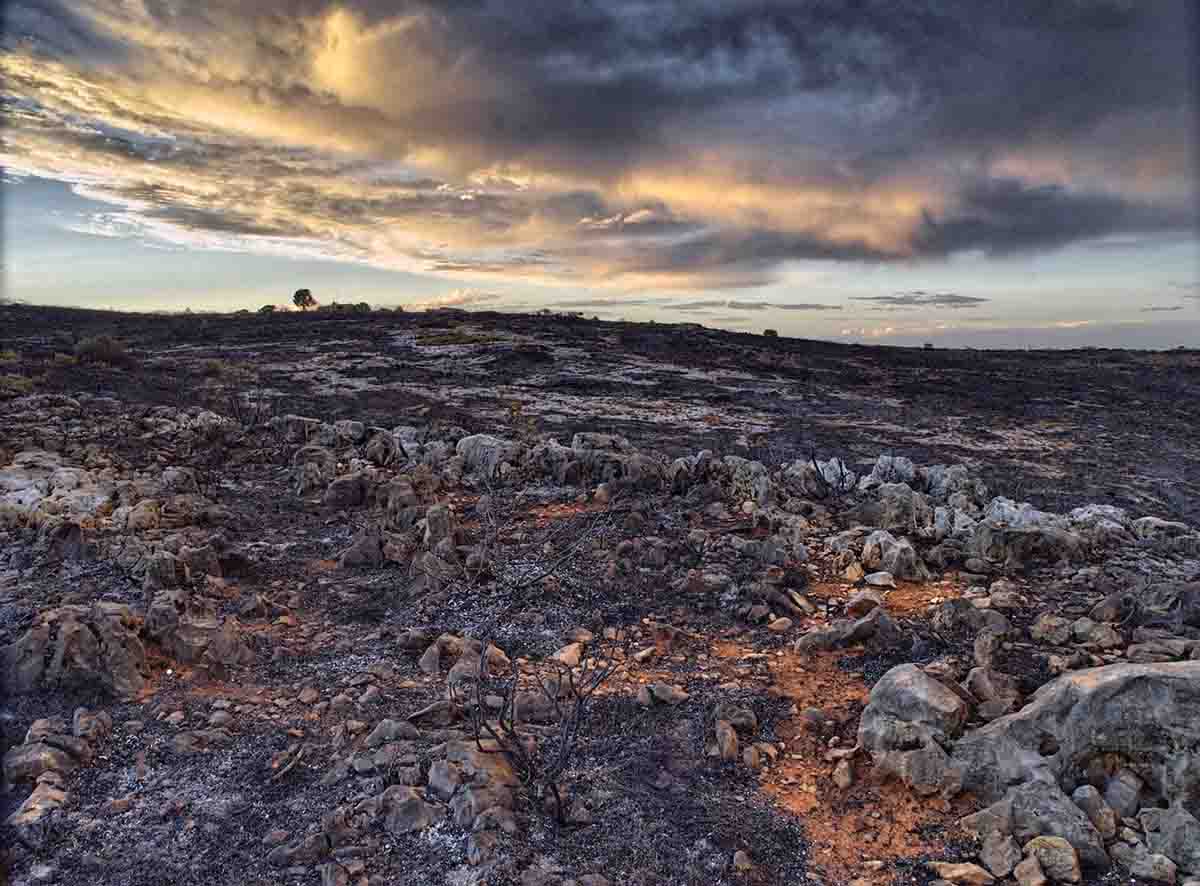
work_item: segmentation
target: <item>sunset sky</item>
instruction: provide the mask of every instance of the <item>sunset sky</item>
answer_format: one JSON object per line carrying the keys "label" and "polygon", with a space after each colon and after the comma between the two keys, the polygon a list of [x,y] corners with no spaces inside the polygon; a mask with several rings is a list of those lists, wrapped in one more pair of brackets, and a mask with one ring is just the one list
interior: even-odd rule
{"label": "sunset sky", "polygon": [[987,346],[1200,346],[1196,27],[1190,0],[677,0],[555,0],[543,3],[278,0],[9,0],[2,49],[5,296],[22,301],[131,309],[237,309],[284,302],[302,285],[323,301],[366,301],[379,306],[578,310],[589,316],[681,322],[840,340]]}

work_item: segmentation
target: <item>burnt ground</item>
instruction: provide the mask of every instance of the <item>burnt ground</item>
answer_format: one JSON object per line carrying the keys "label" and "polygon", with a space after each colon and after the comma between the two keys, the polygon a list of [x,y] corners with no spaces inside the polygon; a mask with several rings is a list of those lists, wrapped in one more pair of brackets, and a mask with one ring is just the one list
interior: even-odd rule
{"label": "burnt ground", "polygon": [[[622,433],[637,445],[675,456],[707,448],[762,457],[767,462],[836,452],[868,463],[881,453],[905,454],[919,464],[964,462],[995,492],[1058,511],[1091,502],[1118,504],[1136,511],[1195,522],[1200,512],[1200,444],[1192,432],[1200,415],[1200,351],[1144,352],[1100,349],[1045,351],[930,350],[863,346],[725,332],[689,325],[649,325],[554,317],[444,311],[417,313],[150,316],[15,306],[4,309],[0,349],[20,352],[26,361],[3,371],[36,378],[37,391],[106,391],[125,399],[171,405],[226,406],[231,389],[266,393],[274,411],[391,425],[418,419],[462,426],[471,432],[538,431],[568,437],[578,429]],[[124,371],[43,363],[87,336],[111,334],[127,343],[137,364]],[[246,377],[195,379],[208,359],[247,369]]]}
{"label": "burnt ground", "polygon": [[[592,702],[565,782],[592,822],[560,827],[528,797],[515,809],[519,832],[505,836],[485,883],[516,883],[533,868],[561,879],[601,873],[613,883],[910,884],[930,881],[923,860],[969,858],[977,848],[954,828],[971,798],[941,804],[871,778],[864,762],[849,789],[835,788],[828,749],[851,746],[869,687],[893,664],[970,653],[970,639],[931,636],[927,616],[939,602],[962,595],[969,580],[955,573],[893,591],[886,605],[912,637],[904,649],[861,649],[801,659],[789,646],[802,630],[830,622],[854,588],[825,554],[783,567],[784,585],[806,590],[819,609],[782,634],[745,619],[688,571],[721,565],[740,583],[757,577],[742,560],[697,560],[680,541],[689,530],[753,538],[758,528],[749,514],[711,514],[702,503],[660,493],[615,503],[602,527],[574,489],[541,482],[506,491],[508,559],[521,563],[566,536],[595,535],[553,579],[514,597],[486,585],[415,594],[412,567],[400,558],[367,568],[339,569],[338,558],[370,518],[362,509],[335,510],[294,490],[290,445],[264,423],[288,413],[385,426],[455,427],[522,439],[594,430],[624,435],[640,449],[677,457],[706,448],[772,463],[837,454],[865,465],[882,453],[967,466],[995,492],[1060,512],[1093,501],[1200,523],[1200,353],[968,351],[856,347],[700,329],[481,313],[156,317],[9,306],[0,310],[0,396],[85,393],[112,400],[73,423],[11,407],[0,413],[2,455],[33,447],[95,455],[124,473],[184,464],[196,472],[200,493],[229,511],[220,531],[229,546],[252,552],[216,577],[196,577],[190,592],[225,617],[237,614],[255,661],[219,677],[148,646],[149,681],[138,698],[121,701],[93,688],[62,688],[4,700],[0,720],[6,742],[16,745],[37,717],[66,717],[80,704],[109,711],[115,724],[93,761],[69,778],[70,805],[47,845],[11,859],[16,882],[144,884],[318,883],[332,857],[353,883],[460,883],[479,873],[468,862],[469,829],[450,822],[400,836],[372,821],[332,854],[281,866],[267,859],[270,847],[328,827],[330,813],[406,776],[386,767],[326,784],[322,779],[385,716],[399,720],[443,697],[447,663],[430,675],[401,641],[408,631],[487,635],[534,670],[578,628],[613,631],[655,654],[627,663]],[[48,607],[106,599],[144,608],[150,597],[139,578],[111,559],[60,562],[45,557],[31,528],[4,534],[10,560],[0,575],[0,646],[12,642]],[[214,446],[129,431],[156,406],[211,410],[260,429]],[[755,711],[757,727],[741,741],[762,751],[757,767],[712,756],[714,707],[724,701]],[[1041,609],[1082,616],[1096,600],[1091,588],[1033,575],[1019,586],[1034,604],[1011,617],[1023,629]],[[427,727],[402,751],[423,772],[461,725]],[[650,536],[672,545],[666,568],[628,567],[617,552]],[[110,334],[127,346],[128,359],[96,364],[72,357],[79,341]],[[1006,666],[1030,691],[1049,677],[1039,659],[1017,643]],[[217,712],[229,712],[228,737],[199,750],[180,745],[180,734],[203,729]],[[647,707],[635,701],[638,688],[661,681],[689,693],[681,703]],[[482,487],[467,480],[448,499],[469,534]],[[6,817],[28,791],[0,796]],[[292,769],[282,763],[297,743],[307,752]],[[742,849],[753,866],[739,872],[730,859]],[[812,707],[825,718],[815,731],[803,713]],[[350,707],[321,706],[345,694]],[[258,596],[270,611],[244,608]]]}

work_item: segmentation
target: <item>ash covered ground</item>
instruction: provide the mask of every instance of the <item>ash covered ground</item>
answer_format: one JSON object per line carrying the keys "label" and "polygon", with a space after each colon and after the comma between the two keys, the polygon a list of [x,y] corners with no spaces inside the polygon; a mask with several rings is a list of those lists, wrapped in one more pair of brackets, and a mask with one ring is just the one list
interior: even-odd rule
{"label": "ash covered ground", "polygon": [[0,642],[6,791],[1,797],[5,875],[15,884],[641,884],[1186,883],[1200,877],[1200,543],[1200,354],[1110,351],[998,352],[874,348],[666,326],[461,312],[151,317],[11,306],[0,309]]}

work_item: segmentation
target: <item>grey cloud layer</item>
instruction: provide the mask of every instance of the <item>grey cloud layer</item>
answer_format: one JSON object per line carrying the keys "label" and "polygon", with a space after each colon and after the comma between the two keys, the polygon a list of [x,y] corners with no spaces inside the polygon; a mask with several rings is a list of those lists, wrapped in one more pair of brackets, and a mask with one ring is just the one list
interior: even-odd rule
{"label": "grey cloud layer", "polygon": [[[1186,191],[1192,176],[1191,4],[1184,0],[979,3],[971,0],[865,2],[757,0],[578,0],[526,5],[469,0],[448,3],[302,0],[123,5],[113,0],[18,0],[10,5],[4,46],[5,112],[12,126],[3,159],[17,169],[85,183],[154,225],[233,238],[251,250],[259,237],[309,239],[344,257],[448,274],[499,274],[696,288],[761,286],[790,262],[885,262],[940,258],[968,250],[1003,256],[1117,234],[1155,235],[1195,229],[1195,204]],[[908,302],[961,308],[975,301]]]}
{"label": "grey cloud layer", "polygon": [[816,303],[802,303],[754,302],[732,299],[728,300],[706,300],[681,303],[669,303],[664,306],[670,309],[683,312],[705,313],[719,309],[753,312],[771,310],[798,311],[831,311],[842,310],[842,306]]}
{"label": "grey cloud layer", "polygon": [[878,305],[878,310],[893,310],[920,307],[937,307],[957,309],[973,308],[988,302],[988,298],[961,295],[954,293],[930,293],[918,290],[911,292],[880,296],[852,297],[853,301],[869,302]]}

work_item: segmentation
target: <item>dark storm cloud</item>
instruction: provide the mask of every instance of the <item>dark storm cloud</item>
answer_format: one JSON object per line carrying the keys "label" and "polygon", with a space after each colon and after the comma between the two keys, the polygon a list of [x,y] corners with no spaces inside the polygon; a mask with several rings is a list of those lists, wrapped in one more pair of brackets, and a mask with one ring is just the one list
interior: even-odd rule
{"label": "dark storm cloud", "polygon": [[990,301],[986,298],[962,295],[954,293],[931,293],[920,290],[910,292],[881,296],[851,297],[852,301],[870,302],[876,304],[880,310],[892,310],[919,307],[940,307],[958,309],[973,308]]}
{"label": "dark storm cloud", "polygon": [[1000,4],[914,0],[850,4],[837,0],[802,3],[760,0],[714,3],[676,2],[649,8],[639,0],[538,4],[517,17],[506,3],[407,4],[436,14],[436,23],[423,36],[432,43],[481,54],[488,69],[525,88],[504,108],[475,120],[490,141],[570,146],[573,151],[624,151],[641,139],[652,145],[670,123],[702,111],[755,99],[770,99],[839,88],[861,93],[890,92],[911,100],[915,114],[927,116],[934,131],[956,140],[1007,139],[1032,128],[1075,130],[1117,110],[1176,106],[1188,93],[1188,34],[1185,3],[1108,0],[1062,3],[1029,0]]}
{"label": "dark storm cloud", "polygon": [[91,22],[70,4],[53,0],[27,0],[27,2],[8,2],[1,14],[3,31],[0,36],[6,43],[15,43],[33,38],[38,40],[43,50],[83,57],[93,62],[124,60],[127,48],[119,41],[97,31]]}
{"label": "dark storm cloud", "polygon": [[455,41],[480,49],[493,67],[527,88],[485,135],[544,147],[557,143],[576,155],[616,151],[616,160],[640,150],[657,150],[673,129],[699,113],[733,111],[749,102],[783,102],[800,95],[834,93],[848,98],[891,95],[905,103],[903,118],[915,126],[907,143],[866,144],[852,159],[928,150],[928,136],[987,148],[1019,142],[1029,132],[1054,135],[1078,132],[1114,112],[1180,107],[1189,98],[1187,4],[1172,2],[1048,2],[1036,0],[1001,4],[918,0],[848,4],[842,1],[670,3],[651,14],[640,0],[549,4],[516,23],[506,4],[464,4],[447,15]]}
{"label": "dark storm cloud", "polygon": [[982,250],[994,256],[1063,246],[1073,242],[1121,232],[1144,233],[1185,229],[1195,223],[1187,210],[1152,206],[1108,194],[1072,192],[1058,185],[1030,186],[1016,179],[990,179],[974,183],[961,192],[959,208],[940,220],[928,211],[921,227],[914,237],[914,248],[921,254],[943,255],[966,250]]}

